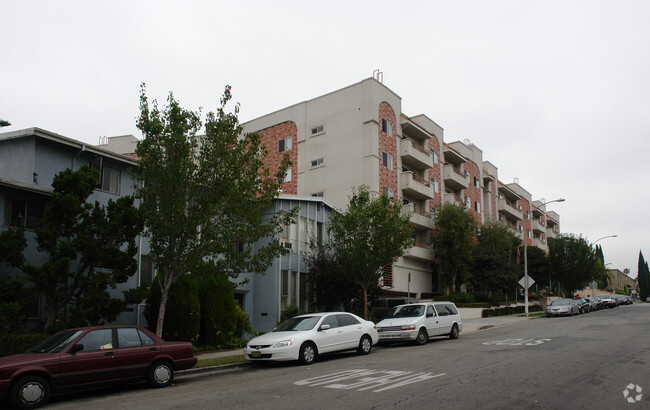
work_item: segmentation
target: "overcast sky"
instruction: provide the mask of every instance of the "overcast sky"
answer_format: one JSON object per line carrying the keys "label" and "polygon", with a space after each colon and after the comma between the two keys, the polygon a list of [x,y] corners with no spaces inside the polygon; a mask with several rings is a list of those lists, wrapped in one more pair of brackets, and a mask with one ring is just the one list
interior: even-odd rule
{"label": "overcast sky", "polygon": [[484,158],[499,168],[499,180],[509,184],[514,178],[537,199],[566,198],[566,202],[546,206],[560,214],[561,232],[581,235],[591,242],[612,234],[619,237],[600,240],[608,268],[628,269],[636,278],[639,249],[649,258],[650,219],[644,215],[650,205],[650,1],[545,0],[541,1],[271,1],[58,1],[2,1],[0,16],[0,117],[13,123],[1,132],[37,126],[91,144],[98,144],[99,136],[141,135],[135,126],[140,82],[146,82],[149,97],[164,102],[170,90],[186,109],[215,110],[225,84],[233,86],[234,100],[241,104],[240,118],[242,122],[372,77],[373,69],[381,69],[385,84],[402,98],[403,112],[408,115],[426,114],[445,129],[445,142],[469,139],[484,152]]}

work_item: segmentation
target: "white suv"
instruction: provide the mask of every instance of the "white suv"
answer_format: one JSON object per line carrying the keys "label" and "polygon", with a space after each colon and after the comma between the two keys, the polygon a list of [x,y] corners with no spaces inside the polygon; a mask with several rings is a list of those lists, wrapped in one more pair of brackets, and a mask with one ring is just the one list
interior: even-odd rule
{"label": "white suv", "polygon": [[455,305],[451,302],[424,302],[396,306],[383,320],[376,324],[380,342],[411,341],[421,345],[426,343],[430,337],[441,336],[448,336],[452,339],[457,339],[463,327],[460,315]]}

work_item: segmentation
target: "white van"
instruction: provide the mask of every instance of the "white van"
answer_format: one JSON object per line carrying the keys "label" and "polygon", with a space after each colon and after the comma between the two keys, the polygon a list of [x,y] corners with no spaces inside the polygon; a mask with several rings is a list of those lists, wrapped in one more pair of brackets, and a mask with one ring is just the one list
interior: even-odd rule
{"label": "white van", "polygon": [[426,344],[429,338],[437,336],[448,336],[452,339],[458,338],[463,326],[459,312],[453,302],[429,302],[415,303],[396,306],[387,316],[376,325],[379,337],[379,342],[412,341],[419,345]]}

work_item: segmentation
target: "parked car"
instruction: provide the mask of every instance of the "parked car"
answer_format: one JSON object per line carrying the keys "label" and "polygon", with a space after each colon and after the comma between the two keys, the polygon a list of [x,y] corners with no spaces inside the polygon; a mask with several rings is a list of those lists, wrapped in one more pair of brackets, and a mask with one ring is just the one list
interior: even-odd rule
{"label": "parked car", "polygon": [[618,305],[618,301],[611,296],[609,295],[598,295],[597,297],[601,300],[603,307],[610,308],[617,307]]}
{"label": "parked car", "polygon": [[396,307],[381,321],[376,325],[380,342],[411,341],[421,345],[427,343],[429,338],[437,336],[448,336],[452,339],[458,338],[463,326],[459,312],[454,303],[450,302],[425,302],[421,303],[401,305]]}
{"label": "parked car", "polygon": [[596,298],[588,297],[583,299],[588,303],[590,307],[590,311],[594,311],[600,309],[600,307],[599,300]]}
{"label": "parked car", "polygon": [[379,320],[383,319],[387,314],[393,310],[395,306],[406,304],[415,303],[419,302],[416,298],[412,297],[389,297],[387,298],[378,298],[372,303],[371,309],[373,317]]}
{"label": "parked car", "polygon": [[579,299],[574,299],[574,300],[578,306],[579,310],[579,313],[587,313],[591,311],[590,305],[589,304],[585,299],[581,298]]}
{"label": "parked car", "polygon": [[8,397],[14,407],[23,409],[40,407],[46,403],[51,395],[75,389],[87,390],[101,386],[143,379],[147,380],[152,387],[165,387],[172,383],[175,371],[191,368],[197,363],[192,344],[188,342],[167,342],[140,326],[99,326],[64,330],[53,335],[23,354],[0,357],[0,399]]}
{"label": "parked car", "polygon": [[579,309],[577,303],[572,299],[560,299],[554,301],[546,307],[546,317],[567,315],[568,316],[572,316],[575,314],[579,314]]}
{"label": "parked car", "polygon": [[297,360],[303,364],[312,364],[319,354],[356,349],[359,354],[366,354],[370,353],[372,346],[378,342],[378,336],[374,323],[363,319],[353,314],[344,312],[328,312],[326,313],[314,313],[297,316],[286,321],[281,324],[271,332],[254,338],[249,341],[244,349],[244,357],[250,361],[288,361]]}
{"label": "parked car", "polygon": [[631,297],[626,295],[617,295],[613,298],[615,298],[619,305],[626,305],[631,304],[633,303]]}

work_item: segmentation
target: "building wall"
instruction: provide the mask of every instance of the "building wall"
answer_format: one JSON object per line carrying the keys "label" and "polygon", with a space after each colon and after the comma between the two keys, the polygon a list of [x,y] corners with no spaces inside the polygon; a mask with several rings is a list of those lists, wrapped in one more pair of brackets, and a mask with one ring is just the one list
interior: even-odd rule
{"label": "building wall", "polygon": [[[262,141],[268,151],[268,155],[266,160],[272,175],[277,172],[285,155],[289,155],[292,164],[290,168],[287,172],[290,177],[282,186],[282,192],[288,194],[297,194],[299,173],[298,172],[298,152],[299,148],[297,130],[296,124],[292,121],[285,121],[285,122],[257,131],[263,136]],[[291,139],[291,149],[286,149],[282,152],[279,151],[280,140],[284,140],[285,148],[287,139]]]}

